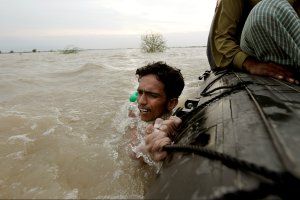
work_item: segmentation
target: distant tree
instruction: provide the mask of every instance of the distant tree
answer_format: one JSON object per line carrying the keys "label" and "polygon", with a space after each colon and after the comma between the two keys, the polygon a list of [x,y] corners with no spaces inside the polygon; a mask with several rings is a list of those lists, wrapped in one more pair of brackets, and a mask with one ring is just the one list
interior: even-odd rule
{"label": "distant tree", "polygon": [[33,49],[32,52],[35,53],[38,51],[35,49]]}
{"label": "distant tree", "polygon": [[0,55],[2,53],[0,50]]}
{"label": "distant tree", "polygon": [[14,51],[12,50],[8,53],[14,53]]}
{"label": "distant tree", "polygon": [[166,50],[167,46],[166,47],[166,42],[163,37],[162,34],[156,33],[149,33],[151,34],[146,34],[141,36],[141,47],[142,51],[146,52],[147,53],[162,52]]}
{"label": "distant tree", "polygon": [[61,53],[64,54],[71,54],[78,53],[78,52],[80,49],[79,48],[72,45],[70,45],[65,48],[66,49],[61,50]]}

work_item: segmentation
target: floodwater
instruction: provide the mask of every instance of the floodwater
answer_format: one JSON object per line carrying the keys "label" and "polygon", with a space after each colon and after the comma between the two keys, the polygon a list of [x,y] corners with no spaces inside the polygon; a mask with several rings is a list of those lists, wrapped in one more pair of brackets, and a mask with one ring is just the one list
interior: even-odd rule
{"label": "floodwater", "polygon": [[155,178],[155,169],[147,165],[142,165],[136,161],[131,160],[124,149],[128,141],[124,134],[129,122],[127,115],[128,101],[129,96],[137,86],[137,81],[134,74],[136,69],[154,61],[165,61],[170,65],[181,69],[186,82],[186,86],[180,101],[192,94],[200,83],[197,78],[209,67],[206,56],[205,48],[170,48],[165,53],[145,54],[136,49],[96,50],[82,51],[76,54],[62,54],[55,52],[0,54],[0,198],[45,198],[49,199],[104,198],[116,199],[143,198],[144,193]]}

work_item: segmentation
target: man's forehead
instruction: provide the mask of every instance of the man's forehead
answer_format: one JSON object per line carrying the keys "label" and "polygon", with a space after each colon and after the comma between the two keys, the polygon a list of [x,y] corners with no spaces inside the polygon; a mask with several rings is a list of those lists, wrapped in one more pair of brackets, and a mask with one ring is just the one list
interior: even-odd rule
{"label": "man's forehead", "polygon": [[139,92],[147,93],[156,94],[163,95],[164,93],[165,92],[161,89],[150,87],[143,87],[139,86],[137,90]]}
{"label": "man's forehead", "polygon": [[160,81],[159,81],[155,75],[151,74],[152,75],[147,75],[142,77],[139,79],[139,83],[138,90],[141,90],[146,91],[159,93],[164,92],[164,84]]}

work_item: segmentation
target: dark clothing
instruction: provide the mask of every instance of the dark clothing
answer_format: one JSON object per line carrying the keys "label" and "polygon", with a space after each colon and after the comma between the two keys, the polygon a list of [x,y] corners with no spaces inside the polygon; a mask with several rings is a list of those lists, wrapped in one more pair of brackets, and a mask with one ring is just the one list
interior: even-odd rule
{"label": "dark clothing", "polygon": [[[213,22],[211,27],[210,34],[208,42],[208,47],[207,52],[209,61],[212,69],[223,69],[232,66],[236,68],[242,68],[242,64],[249,55],[249,54],[243,51],[240,46],[241,35],[244,27],[245,22],[250,12],[261,0],[220,0],[217,6]],[[300,11],[299,4],[299,0],[289,0],[290,4],[292,5],[299,15]]]}

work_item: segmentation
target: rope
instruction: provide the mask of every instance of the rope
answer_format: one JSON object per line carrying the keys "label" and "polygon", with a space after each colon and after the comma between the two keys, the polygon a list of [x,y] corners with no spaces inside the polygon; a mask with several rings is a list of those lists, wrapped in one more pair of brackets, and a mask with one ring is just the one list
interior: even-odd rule
{"label": "rope", "polygon": [[225,70],[227,71],[222,71],[221,75],[217,77],[213,80],[203,89],[202,93],[205,93],[209,88],[213,86],[216,81],[217,81],[230,72],[229,70]]}
{"label": "rope", "polygon": [[201,93],[202,96],[207,96],[216,91],[222,89],[231,89],[235,90],[236,89],[240,89],[241,87],[245,87],[247,85],[252,84],[254,83],[250,81],[246,81],[244,82],[240,82],[235,85],[229,86],[221,86],[213,89],[209,91],[205,91],[204,93],[204,89]]}

